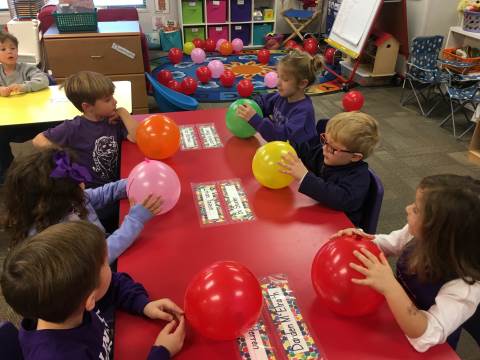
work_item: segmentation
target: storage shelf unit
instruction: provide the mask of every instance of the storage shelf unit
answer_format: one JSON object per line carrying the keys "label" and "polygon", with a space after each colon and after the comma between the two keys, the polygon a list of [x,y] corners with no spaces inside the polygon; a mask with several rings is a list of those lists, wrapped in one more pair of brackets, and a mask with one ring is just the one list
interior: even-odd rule
{"label": "storage shelf unit", "polygon": [[[276,0],[182,0],[179,3],[180,25],[182,29],[182,42],[192,41],[196,37],[203,39],[210,38],[217,40],[221,38],[232,40],[237,37],[242,39],[245,47],[255,48],[256,47],[263,47],[264,43],[263,39],[265,34],[271,32],[275,32],[276,12]],[[272,10],[272,16],[264,20],[253,20],[253,11],[262,8],[268,8]]]}

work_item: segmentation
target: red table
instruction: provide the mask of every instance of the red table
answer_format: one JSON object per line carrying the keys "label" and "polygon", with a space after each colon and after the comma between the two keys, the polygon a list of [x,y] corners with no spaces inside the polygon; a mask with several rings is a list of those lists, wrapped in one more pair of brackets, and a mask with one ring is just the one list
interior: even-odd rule
{"label": "red table", "polygon": [[[330,360],[342,359],[459,359],[447,345],[438,346],[424,354],[417,353],[410,345],[395,322],[387,306],[383,305],[376,314],[362,318],[343,318],[335,315],[321,305],[316,298],[310,279],[310,266],[317,251],[330,235],[340,229],[351,226],[350,222],[343,213],[324,208],[305,196],[297,192],[295,183],[283,190],[269,190],[259,185],[251,173],[251,160],[261,141],[256,138],[245,140],[234,138],[225,127],[225,108],[167,114],[179,124],[214,123],[224,145],[222,148],[181,151],[165,162],[174,168],[181,180],[182,192],[177,205],[168,213],[151,220],[135,243],[118,260],[118,270],[126,272],[146,287],[152,299],[168,297],[183,307],[184,292],[191,278],[203,268],[218,260],[235,260],[247,266],[258,278],[277,273],[286,274],[301,311],[323,355]],[[239,178],[256,217],[254,221],[243,223],[201,227],[190,183]],[[148,352],[163,324],[118,311],[116,324],[115,359],[145,359]],[[236,341],[215,342],[204,338],[189,327],[184,347],[175,359],[239,359]],[[121,175],[127,177],[130,170],[144,158],[134,143],[123,143]],[[129,211],[127,201],[122,201],[121,211],[122,217]]]}

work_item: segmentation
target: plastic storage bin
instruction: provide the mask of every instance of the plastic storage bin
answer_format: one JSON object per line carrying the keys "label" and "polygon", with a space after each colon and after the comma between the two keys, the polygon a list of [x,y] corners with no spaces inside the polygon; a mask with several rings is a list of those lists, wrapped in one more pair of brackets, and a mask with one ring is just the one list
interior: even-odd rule
{"label": "plastic storage bin", "polygon": [[231,21],[233,22],[237,22],[250,21],[252,16],[252,0],[230,0],[230,4],[231,8],[230,12],[231,16]]}
{"label": "plastic storage bin", "polygon": [[184,24],[196,24],[203,23],[203,1],[186,0],[182,0],[182,15]]}
{"label": "plastic storage bin", "polygon": [[249,24],[232,24],[231,27],[231,39],[240,38],[243,42],[244,46],[246,46],[250,44],[251,25]]}
{"label": "plastic storage bin", "polygon": [[184,27],[184,38],[185,42],[194,41],[192,40],[196,38],[205,39],[205,29],[202,25],[201,27]]}
{"label": "plastic storage bin", "polygon": [[227,0],[207,0],[206,6],[207,18],[207,23],[222,23],[226,22],[227,18]]}
{"label": "plastic storage bin", "polygon": [[271,23],[262,23],[260,24],[254,24],[253,33],[253,45],[264,45],[265,41],[264,36],[269,33],[273,31],[273,24]]}
{"label": "plastic storage bin", "polygon": [[172,48],[178,48],[183,49],[182,41],[181,36],[180,30],[174,30],[176,31],[163,32],[165,31],[160,31],[160,44],[163,51],[168,51]]}
{"label": "plastic storage bin", "polygon": [[56,25],[60,33],[75,32],[80,32],[97,31],[97,11],[95,8],[94,11],[89,12],[75,13],[61,13],[53,12],[52,14],[55,20]]}
{"label": "plastic storage bin", "polygon": [[227,40],[229,39],[228,34],[228,30],[227,26],[221,25],[217,25],[219,26],[209,26],[208,29],[208,37],[213,39],[217,41],[222,38]]}

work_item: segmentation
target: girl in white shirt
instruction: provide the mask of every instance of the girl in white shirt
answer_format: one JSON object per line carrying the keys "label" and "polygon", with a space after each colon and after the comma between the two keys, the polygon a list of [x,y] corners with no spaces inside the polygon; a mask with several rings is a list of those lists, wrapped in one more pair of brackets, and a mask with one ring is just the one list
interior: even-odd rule
{"label": "girl in white shirt", "polygon": [[[386,235],[369,235],[358,229],[347,229],[339,232],[333,237],[354,233],[369,237],[385,252],[378,258],[366,249],[353,252],[363,266],[351,263],[350,266],[366,277],[351,280],[356,284],[369,286],[383,294],[397,322],[416,351],[424,352],[432,346],[447,341],[455,349],[462,327],[470,333],[480,345],[480,311],[478,307],[480,300],[480,182],[470,177],[451,175],[437,175],[424,178],[418,186],[414,203],[406,207],[407,223],[403,228]],[[384,256],[399,256],[395,275]]]}

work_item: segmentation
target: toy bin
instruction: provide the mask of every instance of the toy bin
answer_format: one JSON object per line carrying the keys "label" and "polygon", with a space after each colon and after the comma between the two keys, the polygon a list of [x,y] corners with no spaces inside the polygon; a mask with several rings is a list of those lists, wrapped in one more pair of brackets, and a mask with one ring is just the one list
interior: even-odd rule
{"label": "toy bin", "polygon": [[252,11],[252,0],[231,0],[230,4],[231,8],[230,10],[231,18],[230,20],[233,22],[238,22],[251,21]]}
{"label": "toy bin", "polygon": [[227,0],[207,0],[206,7],[207,15],[206,15],[208,23],[222,23],[226,22],[227,18]]}
{"label": "toy bin", "polygon": [[182,14],[183,24],[198,24],[203,23],[203,2],[201,1],[186,0],[182,0]]}
{"label": "toy bin", "polygon": [[253,45],[264,45],[265,43],[265,38],[264,40],[265,35],[273,31],[273,24],[271,23],[264,23],[260,24],[254,24],[253,33]]}
{"label": "toy bin", "polygon": [[190,42],[194,39],[196,38],[205,39],[205,29],[202,25],[202,27],[184,27],[184,41],[186,42]]}
{"label": "toy bin", "polygon": [[168,51],[172,48],[176,48],[183,49],[182,41],[181,36],[180,30],[176,30],[172,31],[160,31],[160,41],[161,49],[164,51]]}
{"label": "toy bin", "polygon": [[231,27],[231,39],[240,38],[243,42],[244,46],[246,46],[250,45],[251,25],[249,24],[232,24]]}
{"label": "toy bin", "polygon": [[227,40],[229,39],[227,26],[222,26],[218,25],[220,26],[209,26],[208,29],[208,38],[211,38],[217,41],[222,38]]}

